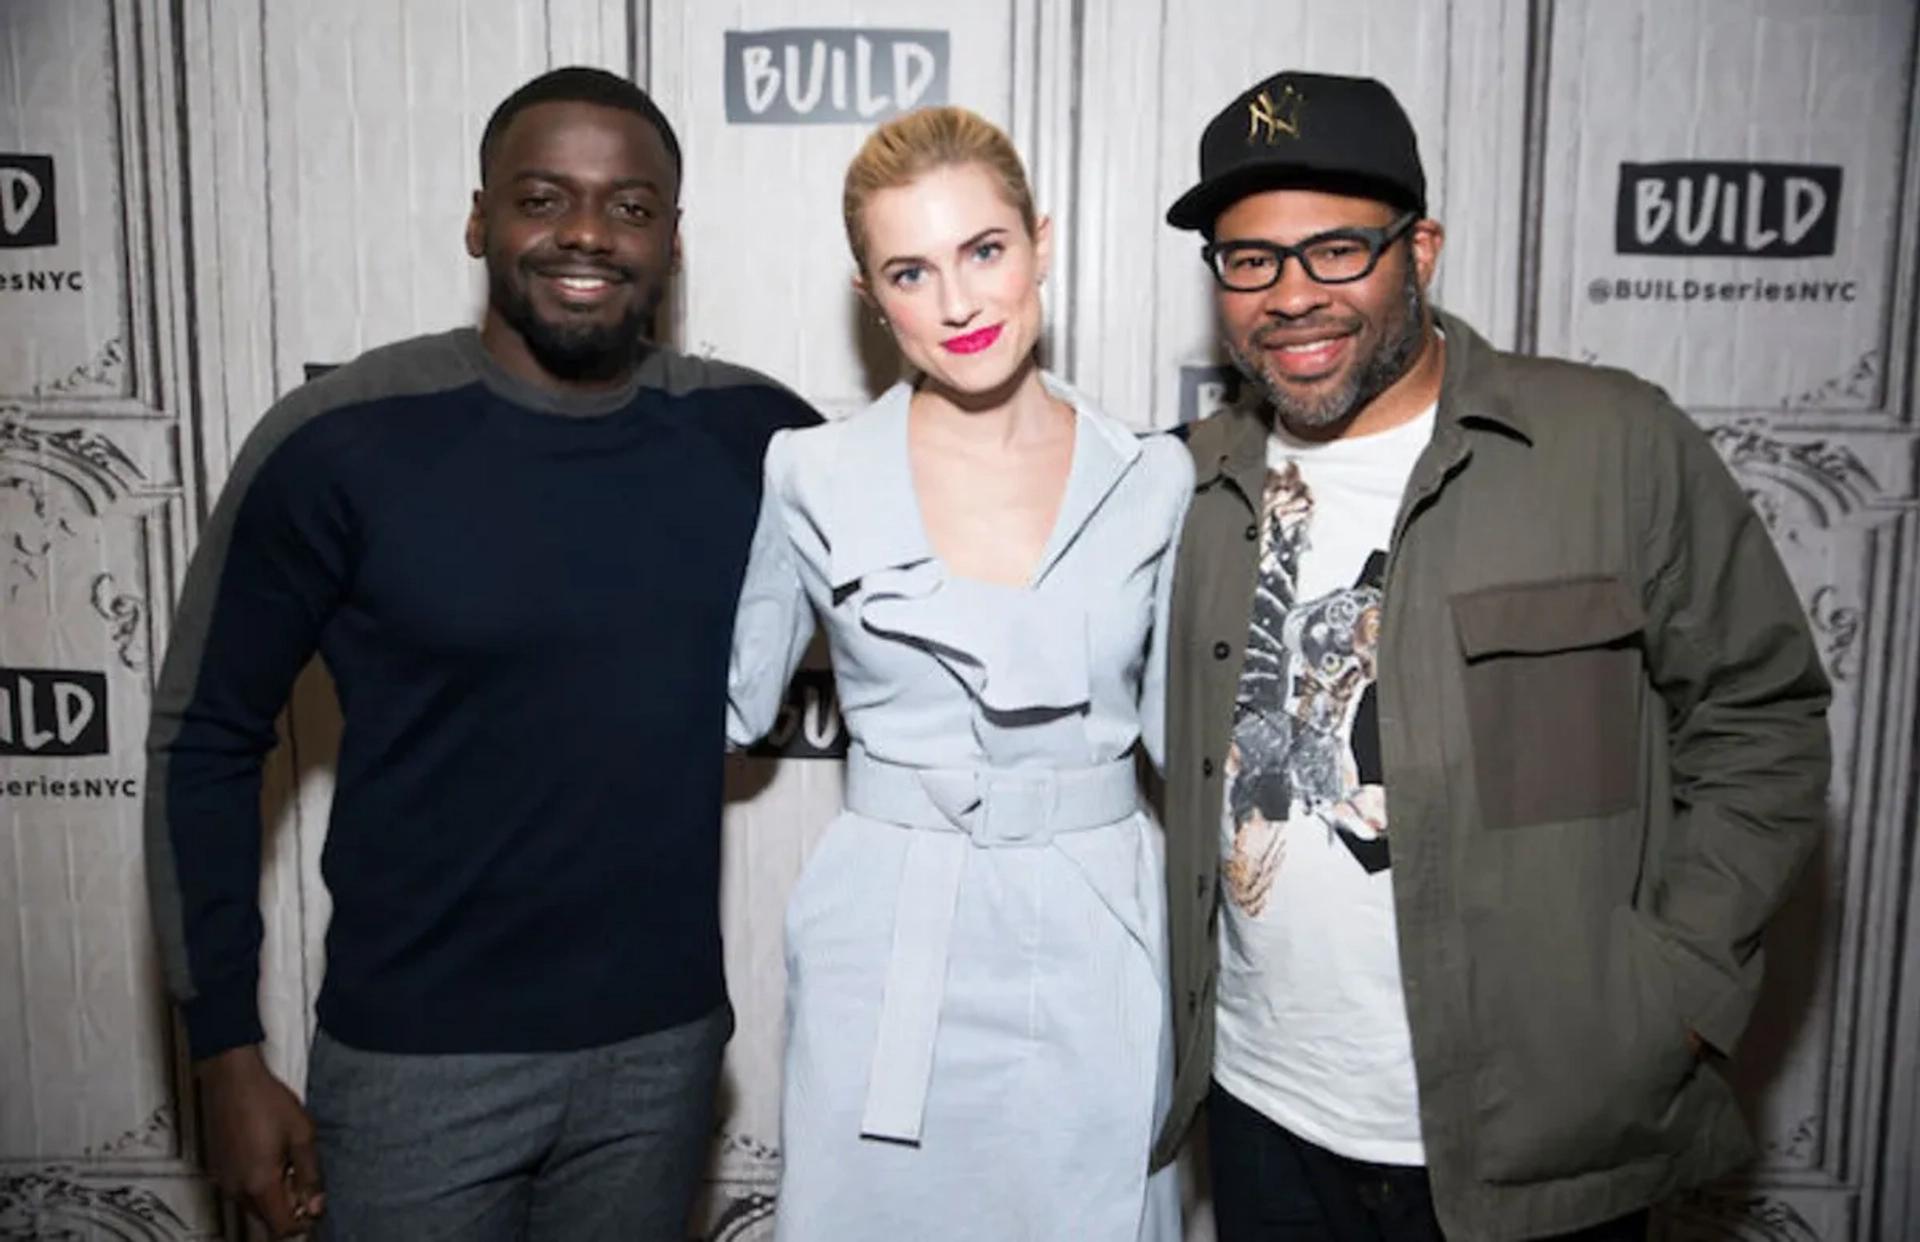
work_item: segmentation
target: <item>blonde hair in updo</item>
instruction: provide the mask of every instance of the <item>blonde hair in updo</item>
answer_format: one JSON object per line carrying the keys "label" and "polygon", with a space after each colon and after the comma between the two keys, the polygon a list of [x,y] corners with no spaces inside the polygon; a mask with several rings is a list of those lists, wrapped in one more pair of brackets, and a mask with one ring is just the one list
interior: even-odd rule
{"label": "blonde hair in updo", "polygon": [[1037,218],[1031,190],[1023,164],[1009,137],[999,128],[974,112],[955,106],[936,106],[918,109],[883,123],[870,134],[847,169],[843,193],[843,216],[849,243],[858,268],[865,273],[867,257],[862,218],[867,202],[879,191],[905,187],[932,170],[978,164],[997,178],[1004,201],[1018,210],[1030,237],[1035,233]]}

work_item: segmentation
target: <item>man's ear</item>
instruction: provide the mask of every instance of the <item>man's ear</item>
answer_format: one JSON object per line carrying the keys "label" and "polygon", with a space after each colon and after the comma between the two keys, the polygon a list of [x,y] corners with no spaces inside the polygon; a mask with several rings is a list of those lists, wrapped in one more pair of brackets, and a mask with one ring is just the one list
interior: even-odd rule
{"label": "man's ear", "polygon": [[470,257],[478,259],[485,256],[485,226],[483,212],[483,190],[476,189],[473,193],[469,216],[465,228],[465,246]]}
{"label": "man's ear", "polygon": [[1444,228],[1439,222],[1431,219],[1422,219],[1414,224],[1411,231],[1410,242],[1420,287],[1424,291],[1430,287],[1444,244]]}

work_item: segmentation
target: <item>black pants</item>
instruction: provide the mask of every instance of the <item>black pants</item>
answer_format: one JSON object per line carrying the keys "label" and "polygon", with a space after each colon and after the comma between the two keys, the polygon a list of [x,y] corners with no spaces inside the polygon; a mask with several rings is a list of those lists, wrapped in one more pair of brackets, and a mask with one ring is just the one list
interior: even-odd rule
{"label": "black pants", "polygon": [[[1227,1093],[1215,1083],[1208,1104],[1212,1191],[1218,1242],[1443,1242],[1424,1168],[1380,1165],[1345,1158],[1306,1142]],[[1649,1221],[1646,1211],[1565,1237],[1564,1242],[1645,1242]]]}

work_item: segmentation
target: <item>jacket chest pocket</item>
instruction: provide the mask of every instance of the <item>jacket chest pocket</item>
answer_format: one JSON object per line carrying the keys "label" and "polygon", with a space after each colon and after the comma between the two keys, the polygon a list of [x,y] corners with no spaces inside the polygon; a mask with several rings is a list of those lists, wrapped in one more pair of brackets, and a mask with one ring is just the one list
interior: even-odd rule
{"label": "jacket chest pocket", "polygon": [[1641,640],[1646,616],[1637,594],[1624,577],[1600,576],[1502,585],[1451,597],[1450,605],[1465,663],[1464,683],[1479,800],[1487,827],[1502,828],[1602,817],[1630,808],[1638,798],[1641,773],[1638,715],[1642,690]]}

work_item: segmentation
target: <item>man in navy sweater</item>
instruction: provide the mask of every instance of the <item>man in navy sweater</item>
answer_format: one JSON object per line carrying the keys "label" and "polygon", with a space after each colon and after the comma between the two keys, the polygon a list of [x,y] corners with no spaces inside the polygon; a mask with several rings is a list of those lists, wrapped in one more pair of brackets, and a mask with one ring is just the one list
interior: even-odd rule
{"label": "man in navy sweater", "polygon": [[[680,152],[671,127],[645,93],[624,78],[577,67],[537,77],[502,103],[487,126],[466,242],[490,275],[485,325],[384,346],[292,393],[269,411],[244,446],[191,562],[153,708],[146,816],[147,862],[158,938],[201,1079],[213,1173],[279,1236],[317,1225],[322,1235],[360,1240],[679,1239],[706,1150],[721,1052],[733,1026],[723,975],[717,898],[726,668],[732,615],[758,510],[762,450],[775,429],[819,421],[804,401],[751,371],[679,355],[644,342],[676,259]],[[334,903],[305,1106],[264,1066],[257,998],[262,767],[296,674],[318,652],[336,683],[345,725],[322,870]]]}

